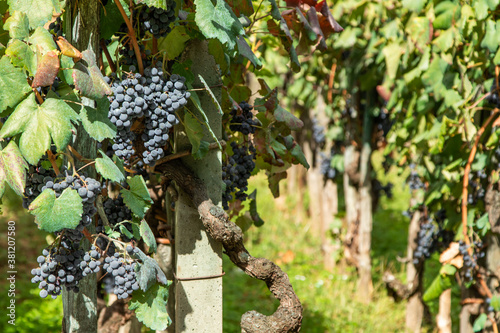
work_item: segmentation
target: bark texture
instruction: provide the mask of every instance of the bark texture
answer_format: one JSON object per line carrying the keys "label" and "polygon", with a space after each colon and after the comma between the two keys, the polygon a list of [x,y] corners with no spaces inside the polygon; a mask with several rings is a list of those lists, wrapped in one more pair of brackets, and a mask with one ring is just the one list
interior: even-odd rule
{"label": "bark texture", "polygon": [[[97,332],[98,326],[96,275],[92,274],[80,280],[79,286],[80,292],[78,293],[68,292],[64,290],[62,295],[64,310],[64,315],[62,327],[62,332]],[[65,20],[67,36],[68,41],[79,50],[83,51],[87,49],[91,50],[99,57],[98,52],[99,48],[100,6],[100,2],[92,0],[73,0],[67,2],[66,9]],[[96,142],[89,137],[82,125],[79,125],[73,146],[85,158],[95,159],[96,155]],[[93,107],[95,102],[87,98],[82,98],[82,104]],[[81,247],[87,250],[90,246],[89,242],[85,240]],[[87,173],[92,177],[96,177],[91,168]],[[81,162],[77,167],[83,166]]]}
{"label": "bark texture", "polygon": [[252,257],[243,245],[243,233],[237,225],[230,221],[228,215],[219,207],[213,204],[207,192],[205,185],[189,170],[178,160],[158,166],[157,170],[166,177],[174,181],[185,193],[191,197],[193,203],[197,209],[203,224],[211,237],[222,244],[226,253],[233,263],[243,270],[248,275],[265,282],[269,289],[280,302],[278,309],[272,315],[267,316],[255,311],[249,311],[242,316],[241,323],[242,333],[299,332],[301,325],[303,308],[289,280],[288,275],[275,264],[268,259]]}
{"label": "bark texture", "polygon": [[452,333],[451,306],[451,289],[447,289],[440,295],[439,300],[439,311],[436,317],[436,323],[439,333]]}
{"label": "bark texture", "polygon": [[420,228],[421,210],[416,210],[413,215],[410,224],[408,232],[408,241],[407,254],[408,262],[406,267],[407,271],[407,282],[410,289],[415,288],[416,292],[408,298],[406,310],[406,327],[409,332],[420,332],[421,327],[424,314],[424,305],[422,301],[421,275],[417,267],[413,262],[413,254],[417,247],[417,238]]}

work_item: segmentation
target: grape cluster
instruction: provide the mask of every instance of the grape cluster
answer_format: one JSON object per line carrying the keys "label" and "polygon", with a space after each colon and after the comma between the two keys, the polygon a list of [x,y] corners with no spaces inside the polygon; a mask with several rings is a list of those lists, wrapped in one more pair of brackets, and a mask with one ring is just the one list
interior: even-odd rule
{"label": "grape cluster", "polygon": [[78,283],[83,277],[82,271],[80,265],[84,256],[84,251],[78,248],[79,247],[67,239],[61,239],[60,246],[42,250],[42,255],[37,258],[39,268],[33,269],[31,272],[34,276],[31,281],[39,284],[41,298],[46,298],[49,294],[54,300],[61,293],[63,285],[68,290],[78,292]]}
{"label": "grape cluster", "polygon": [[334,157],[336,153],[335,149],[332,146],[329,157],[326,153],[322,152],[320,154],[321,159],[320,166],[320,172],[323,176],[325,180],[334,180],[337,175],[338,174],[336,169],[330,164],[332,164],[332,160]]}
{"label": "grape cluster", "polygon": [[61,17],[57,17],[56,21],[55,21],[51,23],[50,24],[48,28],[49,32],[53,33],[56,36],[63,36],[62,21]]}
{"label": "grape cluster", "polygon": [[382,109],[377,117],[375,117],[374,122],[378,130],[382,132],[382,136],[385,138],[392,127],[394,123],[394,121],[389,120],[389,115],[383,110]]}
{"label": "grape cluster", "polygon": [[436,239],[437,229],[435,224],[429,222],[421,225],[417,238],[417,248],[413,254],[413,263],[418,264],[419,262],[429,258],[436,249]]}
{"label": "grape cluster", "polygon": [[160,38],[166,36],[171,30],[170,25],[176,20],[175,11],[176,4],[175,0],[167,0],[167,11],[161,8],[151,7],[146,8],[141,14],[141,21],[143,22],[142,26],[144,30],[148,31],[156,38]]}
{"label": "grape cluster", "polygon": [[251,174],[255,167],[255,158],[256,150],[252,144],[238,146],[236,142],[231,142],[231,146],[233,153],[233,155],[229,157],[226,164],[222,168],[222,179],[226,186],[225,192],[222,197],[224,209],[229,209],[228,202],[233,199],[232,193],[234,193],[236,199],[243,201],[247,198],[246,192],[248,188],[248,179],[250,178]]}
{"label": "grape cluster", "polygon": [[112,256],[106,257],[104,262],[103,269],[109,274],[114,277],[114,288],[113,293],[117,295],[118,299],[125,299],[129,297],[132,293],[134,291],[139,289],[139,284],[138,284],[135,269],[136,264],[131,260],[127,260],[118,254],[120,253],[116,253]]}
{"label": "grape cluster", "polygon": [[79,266],[82,271],[82,274],[84,277],[93,273],[96,273],[100,271],[100,267],[101,263],[99,260],[101,257],[101,255],[97,250],[95,246],[92,246],[90,251],[83,256],[82,261],[81,261]]}
{"label": "grape cluster", "polygon": [[[130,43],[127,43],[121,47],[119,53],[122,57],[119,59],[124,65],[137,67],[138,64],[134,49]],[[152,62],[151,57],[151,50],[147,50],[143,44],[141,43],[138,44],[139,48],[142,62],[144,67],[151,66]]]}
{"label": "grape cluster", "polygon": [[482,242],[473,242],[473,248],[472,255],[470,255],[468,250],[470,247],[464,241],[460,240],[459,243],[459,252],[462,254],[464,262],[463,268],[465,272],[464,275],[467,281],[472,281],[474,276],[473,274],[475,269],[478,267],[477,260],[484,257],[485,253],[481,251],[483,246]]}
{"label": "grape cluster", "polygon": [[40,189],[42,193],[46,189],[51,189],[55,192],[56,198],[60,196],[65,189],[69,188],[77,191],[82,200],[83,206],[83,211],[81,220],[78,226],[74,229],[63,229],[64,234],[73,241],[78,242],[82,239],[83,235],[82,233],[83,229],[91,224],[93,218],[97,211],[94,205],[95,199],[102,189],[101,183],[93,178],[82,175],[77,177],[68,174],[67,170],[63,170],[57,177],[46,176],[43,180],[45,184]]}
{"label": "grape cluster", "polygon": [[[114,226],[123,221],[128,221],[132,219],[132,214],[130,209],[126,205],[123,200],[123,199],[120,195],[117,199],[113,199],[109,198],[103,203],[104,211],[108,219],[108,222],[113,226]],[[131,223],[125,223],[123,224],[132,234],[132,227]],[[129,238],[122,234],[121,237],[126,242],[130,241]]]}
{"label": "grape cluster", "polygon": [[468,204],[475,205],[479,201],[484,199],[486,192],[484,188],[484,183],[488,176],[484,170],[477,170],[479,171],[469,173],[469,182],[470,190],[468,194]]}
{"label": "grape cluster", "polygon": [[27,175],[25,189],[23,199],[23,207],[27,210],[29,206],[41,192],[46,182],[53,174],[51,171],[46,169],[41,166],[34,166],[30,165]]}
{"label": "grape cluster", "polygon": [[[169,138],[168,130],[178,123],[175,112],[186,104],[190,94],[186,89],[184,78],[175,74],[171,76],[169,80],[164,80],[162,70],[155,67],[145,69],[143,76],[137,73],[130,77],[126,77],[122,80],[113,82],[112,86],[113,94],[110,98],[110,109],[108,115],[111,122],[117,126],[117,133],[112,148],[117,156],[126,160],[130,159],[135,152],[134,148],[135,134],[130,130],[135,119],[144,117],[145,131],[141,136],[145,149],[142,155],[144,164],[153,165],[164,156],[163,147]],[[144,165],[140,163],[139,167]]]}
{"label": "grape cluster", "polygon": [[435,251],[448,248],[454,237],[453,231],[443,229],[443,224],[446,217],[446,211],[441,208],[434,216],[436,223],[433,223],[432,218],[424,219],[417,237],[417,248],[414,253],[413,259],[413,263],[416,264],[430,257]]}
{"label": "grape cluster", "polygon": [[382,193],[385,194],[388,199],[391,199],[393,196],[392,189],[394,185],[390,182],[386,182],[388,183],[386,185],[382,185],[378,179],[373,179],[372,186],[374,192],[376,197],[379,197]]}
{"label": "grape cluster", "polygon": [[411,171],[409,177],[407,178],[407,182],[409,185],[410,190],[412,190],[425,189],[425,185],[423,182],[415,169],[415,165],[411,163],[410,167]]}
{"label": "grape cluster", "polygon": [[490,95],[486,98],[487,101],[495,107],[500,108],[500,103],[499,90],[497,89],[496,82],[494,82],[492,86],[490,91]]}
{"label": "grape cluster", "polygon": [[239,105],[242,111],[239,114],[239,109],[235,107],[231,110],[230,114],[232,117],[230,126],[229,126],[231,130],[236,132],[240,132],[245,135],[251,134],[255,133],[255,126],[260,123],[254,118],[252,111],[253,107],[246,102],[240,102]]}
{"label": "grape cluster", "polygon": [[312,121],[313,124],[312,129],[312,137],[315,143],[319,145],[320,146],[324,145],[326,141],[326,136],[324,132],[324,127],[320,125],[317,119],[313,118]]}

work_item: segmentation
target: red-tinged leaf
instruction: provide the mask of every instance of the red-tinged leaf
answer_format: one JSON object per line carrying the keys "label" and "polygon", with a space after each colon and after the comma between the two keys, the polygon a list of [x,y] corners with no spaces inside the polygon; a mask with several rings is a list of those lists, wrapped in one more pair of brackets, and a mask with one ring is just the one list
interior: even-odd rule
{"label": "red-tinged leaf", "polygon": [[318,12],[322,14],[319,18],[320,25],[325,36],[328,37],[332,33],[338,33],[344,30],[333,17],[326,1],[319,2],[315,7]]}
{"label": "red-tinged leaf", "polygon": [[302,24],[302,28],[310,41],[316,41],[318,37],[317,34],[312,27],[304,15],[301,9],[300,8],[296,8],[295,15],[296,19]]}
{"label": "red-tinged leaf", "polygon": [[75,62],[81,60],[83,56],[81,52],[68,42],[65,38],[60,36],[56,42],[60,49],[62,54],[67,56],[73,58]]}
{"label": "red-tinged leaf", "polygon": [[54,80],[58,73],[60,66],[59,58],[55,51],[50,51],[41,57],[41,60],[38,64],[37,71],[34,77],[32,85],[33,88],[40,87],[49,86],[53,84]]}
{"label": "red-tinged leaf", "polygon": [[296,22],[296,18],[294,14],[294,10],[286,10],[281,13],[282,17],[285,21],[289,29],[294,31],[298,33],[298,29],[296,29],[297,27],[293,24]]}
{"label": "red-tinged leaf", "polygon": [[254,14],[254,9],[251,0],[227,0],[229,1],[225,1],[232,7],[233,12],[235,13],[238,18],[242,15],[250,16]]}
{"label": "red-tinged leaf", "polygon": [[280,31],[279,26],[274,22],[276,21],[272,20],[273,19],[267,21],[268,30],[273,36],[278,37],[280,33]]}
{"label": "red-tinged leaf", "polygon": [[285,0],[285,1],[287,5],[287,6],[291,7],[295,7],[299,6],[300,2],[300,0]]}
{"label": "red-tinged leaf", "polygon": [[22,196],[24,191],[26,177],[25,170],[28,169],[28,165],[25,160],[24,160],[20,151],[14,140],[11,140],[7,147],[0,151],[0,199],[3,195],[7,184],[20,196]]}
{"label": "red-tinged leaf", "polygon": [[325,37],[321,28],[319,21],[318,15],[316,9],[312,6],[307,13],[307,18],[312,29],[317,35],[321,36],[319,41],[318,48],[323,51],[327,49],[327,46],[325,41]]}
{"label": "red-tinged leaf", "polygon": [[391,93],[387,88],[382,85],[378,85],[376,88],[377,91],[381,98],[385,100],[386,102],[389,101],[390,97],[391,97]]}
{"label": "red-tinged leaf", "polygon": [[75,84],[75,88],[80,91],[83,96],[96,100],[112,93],[110,86],[105,82],[101,72],[97,66],[96,62],[95,55],[91,50],[82,51],[83,59],[86,63],[87,67],[81,62],[76,63],[73,70],[72,76]]}
{"label": "red-tinged leaf", "polygon": [[318,0],[302,0],[302,3],[304,3],[312,7],[316,6],[318,2],[316,1]]}
{"label": "red-tinged leaf", "polygon": [[294,130],[298,130],[304,126],[303,122],[298,118],[288,111],[281,107],[282,106],[277,105],[275,112],[274,110],[274,115],[277,121],[285,123],[289,129]]}

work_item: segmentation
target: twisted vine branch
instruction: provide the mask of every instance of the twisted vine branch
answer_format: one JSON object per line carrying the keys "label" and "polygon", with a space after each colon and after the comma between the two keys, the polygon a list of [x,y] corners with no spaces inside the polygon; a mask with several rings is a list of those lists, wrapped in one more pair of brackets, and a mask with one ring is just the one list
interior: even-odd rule
{"label": "twisted vine branch", "polygon": [[301,326],[303,309],[300,301],[294,291],[287,274],[269,259],[252,257],[246,249],[243,243],[243,233],[237,225],[230,221],[228,216],[220,207],[215,206],[207,194],[207,190],[203,182],[199,179],[179,161],[176,160],[157,166],[156,170],[160,172],[166,177],[176,182],[178,186],[190,196],[200,215],[202,222],[210,236],[223,245],[225,252],[234,264],[244,271],[247,275],[264,281],[269,289],[280,302],[278,309],[271,316],[266,316],[256,311],[249,311],[242,316],[241,327],[243,333],[274,333],[299,332]]}

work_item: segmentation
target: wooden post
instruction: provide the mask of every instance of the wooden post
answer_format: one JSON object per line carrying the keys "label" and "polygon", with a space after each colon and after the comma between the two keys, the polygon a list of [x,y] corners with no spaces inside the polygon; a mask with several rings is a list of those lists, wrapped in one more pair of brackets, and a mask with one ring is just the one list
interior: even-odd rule
{"label": "wooden post", "polygon": [[[412,289],[418,273],[417,269],[413,263],[413,254],[417,247],[417,236],[420,229],[420,224],[421,212],[417,209],[413,214],[409,227],[408,234],[408,238],[407,257],[409,261],[406,266],[407,272],[407,280],[408,288]],[[422,296],[422,287],[419,285],[419,290],[413,295],[409,297],[406,309],[406,325],[407,331],[416,333],[420,332],[424,311],[424,305],[421,298]],[[419,278],[420,282],[421,278]]]}
{"label": "wooden post", "polygon": [[[175,332],[222,332],[222,246],[207,235],[201,221],[197,208],[193,206],[191,199],[182,190],[178,189],[178,198],[175,211],[175,272],[177,280],[175,282]],[[201,160],[195,160],[190,156],[183,159],[184,164],[191,169],[205,183],[210,195],[211,200],[215,203],[221,203],[222,190],[221,185],[221,152],[217,150],[212,150]],[[208,85],[213,87],[221,83],[220,77],[215,60],[209,53],[207,41],[193,41],[186,52],[186,58],[194,61],[191,70],[195,76],[195,85],[202,87],[198,75],[202,76]],[[219,139],[222,131],[221,115],[206,91],[199,94],[201,104],[208,117],[210,127]],[[175,143],[175,151],[190,150],[190,144],[184,132],[176,128]],[[215,141],[204,127],[204,140],[210,142]],[[219,101],[221,99],[221,88],[212,88],[214,94]],[[189,109],[196,113],[197,119],[204,119],[192,104]],[[216,278],[202,278],[208,276],[220,276]]]}
{"label": "wooden post", "polygon": [[[97,323],[98,319],[97,308],[97,285],[96,274],[91,274],[84,278],[79,283],[79,293],[68,292],[64,288],[62,295],[64,311],[64,316],[62,326],[62,332],[68,333],[73,332],[97,332]],[[100,2],[92,0],[72,0],[67,3],[66,8],[67,8],[64,20],[65,24],[67,40],[78,49],[82,51],[87,49],[91,50],[99,57],[99,51]],[[81,125],[77,129],[77,133],[74,140],[74,147],[84,158],[95,159],[97,150],[95,140],[91,139]],[[82,104],[93,107],[95,102],[87,98],[82,98]],[[91,244],[85,239],[81,246],[87,251]],[[92,177],[96,177],[91,168],[86,172]],[[77,163],[77,167],[81,167],[83,163]]]}
{"label": "wooden post", "polygon": [[452,333],[451,306],[451,289],[447,289],[439,296],[439,311],[436,317],[436,323],[439,333]]}

